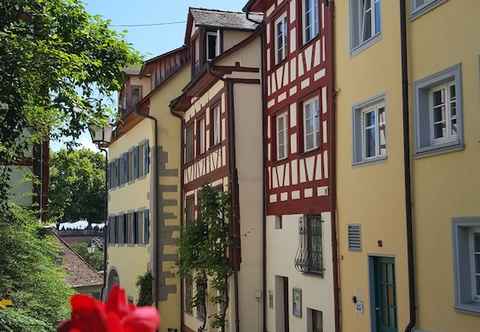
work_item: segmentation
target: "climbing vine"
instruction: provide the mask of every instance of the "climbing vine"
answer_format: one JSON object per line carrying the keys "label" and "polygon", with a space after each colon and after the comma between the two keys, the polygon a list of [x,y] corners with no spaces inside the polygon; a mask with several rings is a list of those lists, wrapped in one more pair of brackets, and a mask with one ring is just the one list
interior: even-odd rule
{"label": "climbing vine", "polygon": [[[180,276],[186,280],[191,280],[197,290],[192,298],[191,306],[198,309],[205,319],[202,327],[204,331],[208,317],[212,327],[224,332],[226,325],[226,316],[229,300],[229,279],[233,272],[228,255],[228,250],[232,242],[229,219],[231,221],[231,199],[229,194],[215,189],[209,186],[204,186],[200,192],[199,197],[197,218],[194,222],[186,223],[182,232],[179,248],[180,265],[179,270]],[[214,304],[215,312],[208,313],[208,303]],[[210,286],[210,291],[206,289]]]}

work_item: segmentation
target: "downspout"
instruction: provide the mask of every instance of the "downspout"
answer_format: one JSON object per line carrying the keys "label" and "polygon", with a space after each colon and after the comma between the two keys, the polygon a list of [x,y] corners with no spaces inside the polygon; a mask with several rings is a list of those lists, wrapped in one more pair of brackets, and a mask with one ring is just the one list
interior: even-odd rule
{"label": "downspout", "polygon": [[416,300],[415,277],[414,252],[413,223],[412,196],[410,146],[409,102],[409,88],[408,65],[407,27],[406,8],[406,0],[400,0],[400,17],[401,39],[401,56],[402,78],[403,129],[404,165],[405,191],[405,205],[406,219],[407,241],[408,274],[409,286],[409,301],[410,321],[405,330],[407,332],[413,331],[416,324]]}
{"label": "downspout", "polygon": [[[235,135],[234,92],[234,82],[229,79],[223,81],[225,81],[227,85],[228,119],[229,147],[229,168],[231,181],[231,187],[233,207],[233,223],[232,227],[234,235],[238,226],[239,209],[238,200],[238,173],[236,165],[236,152]],[[239,303],[238,269],[240,262],[238,256],[234,255],[237,261],[234,262],[234,282],[235,306],[234,310],[235,320],[235,331],[240,332]],[[238,243],[235,242],[235,250],[237,249]],[[239,237],[235,240],[240,241]]]}
{"label": "downspout", "polygon": [[[184,163],[184,155],[183,151],[184,147],[183,121],[183,117],[178,114],[174,112],[173,108],[171,106],[171,114],[179,119],[180,119],[180,130],[181,134],[180,145],[180,230],[181,234],[183,233],[184,217],[184,201],[183,197],[184,193],[183,189],[184,177],[183,167]],[[184,321],[184,285],[183,278],[181,278],[180,293],[180,331],[183,331]]]}
{"label": "downspout", "polygon": [[335,73],[335,41],[334,16],[335,2],[332,0],[325,0],[325,5],[329,11],[327,23],[327,46],[328,44],[327,57],[328,61],[327,70],[330,76],[330,91],[329,89],[330,98],[329,129],[330,143],[329,147],[330,163],[329,167],[330,171],[329,180],[331,208],[331,226],[332,232],[331,237],[332,247],[334,298],[335,331],[340,332],[341,328],[340,319],[341,319],[340,288],[338,252],[337,215],[336,211],[337,195],[336,160],[336,114],[337,106],[336,102]]}
{"label": "downspout", "polygon": [[159,260],[159,249],[160,229],[158,220],[159,214],[158,189],[159,191],[159,174],[158,151],[158,124],[157,119],[148,114],[143,114],[136,110],[135,109],[135,113],[141,117],[152,120],[154,123],[154,156],[155,166],[153,170],[154,182],[154,189],[155,215],[153,219],[155,222],[155,236],[153,245],[154,259],[154,295],[154,303],[156,308],[159,309],[159,290],[160,286],[159,281],[159,276],[160,272],[158,260]]}
{"label": "downspout", "polygon": [[108,183],[108,151],[103,148],[99,149],[105,154],[105,188],[106,192],[105,207],[106,211],[105,212],[105,222],[103,230],[104,241],[103,246],[104,252],[103,267],[104,265],[103,272],[103,286],[101,292],[101,299],[106,300],[107,295],[106,292],[107,285],[108,255],[108,236],[109,234],[108,229],[109,225],[108,218],[109,213],[108,210],[109,206],[108,201],[109,190]]}

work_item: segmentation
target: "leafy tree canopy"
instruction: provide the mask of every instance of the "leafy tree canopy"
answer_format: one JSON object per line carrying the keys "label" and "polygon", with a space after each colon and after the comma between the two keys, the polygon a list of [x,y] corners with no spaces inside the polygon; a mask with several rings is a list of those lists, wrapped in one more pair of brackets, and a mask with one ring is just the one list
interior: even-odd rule
{"label": "leafy tree canopy", "polygon": [[50,162],[49,216],[57,220],[63,222],[76,222],[80,220],[86,220],[93,223],[104,222],[105,216],[105,202],[106,198],[105,183],[105,162],[103,154],[86,149],[78,150],[61,150],[53,154]]}
{"label": "leafy tree canopy", "polygon": [[[21,159],[29,145],[48,136],[55,138],[61,136],[76,139],[86,128],[88,124],[93,122],[99,124],[106,121],[109,114],[108,107],[110,103],[107,97],[120,88],[124,80],[123,69],[130,64],[137,63],[140,59],[138,55],[124,39],[123,35],[109,29],[109,22],[100,17],[88,14],[80,0],[1,0],[0,5],[0,106],[0,165],[10,165],[16,159]],[[7,209],[9,168],[3,167],[0,171],[0,208]]]}

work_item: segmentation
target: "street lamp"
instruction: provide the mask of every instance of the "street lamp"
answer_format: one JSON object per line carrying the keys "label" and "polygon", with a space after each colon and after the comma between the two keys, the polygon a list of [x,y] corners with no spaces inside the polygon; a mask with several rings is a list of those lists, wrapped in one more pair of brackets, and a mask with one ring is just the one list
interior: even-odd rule
{"label": "street lamp", "polygon": [[106,194],[105,201],[105,221],[103,230],[104,232],[104,243],[103,247],[104,253],[104,258],[103,285],[101,294],[101,298],[105,299],[107,294],[105,294],[106,287],[107,273],[107,267],[108,229],[108,162],[108,152],[106,149],[112,141],[113,126],[109,125],[102,127],[93,124],[89,126],[91,138],[93,143],[97,145],[100,150],[105,153],[105,190]]}

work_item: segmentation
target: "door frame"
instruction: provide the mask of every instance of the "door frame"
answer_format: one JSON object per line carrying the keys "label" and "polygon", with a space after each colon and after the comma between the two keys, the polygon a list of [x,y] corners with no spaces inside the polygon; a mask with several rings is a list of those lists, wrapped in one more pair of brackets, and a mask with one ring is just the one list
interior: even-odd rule
{"label": "door frame", "polygon": [[[394,260],[394,265],[395,287],[395,293],[398,294],[397,287],[397,261],[396,256],[392,255],[372,254],[368,254],[368,262],[369,284],[369,294],[370,302],[369,306],[370,310],[370,322],[372,332],[378,332],[377,327],[377,319],[375,307],[376,294],[375,287],[375,283],[374,262],[376,258],[389,258]],[[397,311],[396,309],[397,328],[400,332],[398,321],[398,298],[396,294],[395,296]]]}

